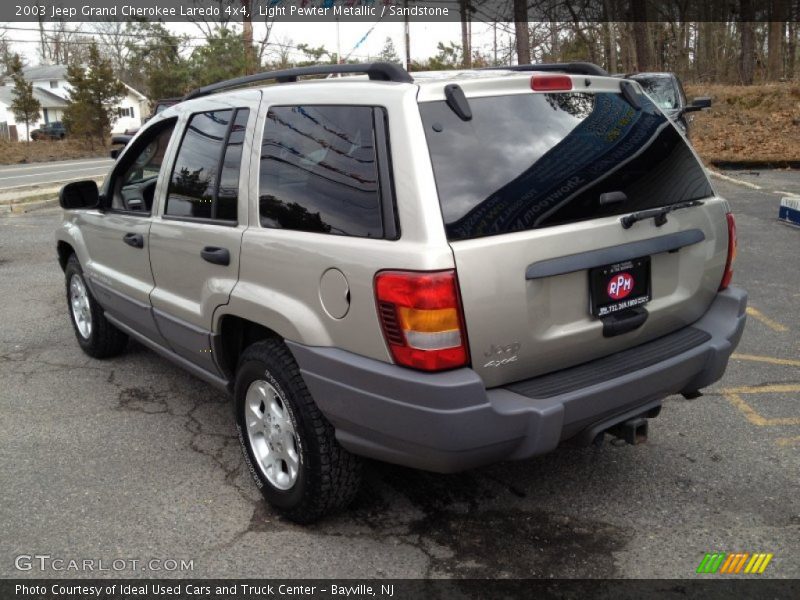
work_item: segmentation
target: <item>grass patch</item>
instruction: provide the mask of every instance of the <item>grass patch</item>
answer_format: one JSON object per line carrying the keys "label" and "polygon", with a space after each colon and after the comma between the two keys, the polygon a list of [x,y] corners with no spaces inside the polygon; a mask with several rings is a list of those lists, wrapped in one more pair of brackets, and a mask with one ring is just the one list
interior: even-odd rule
{"label": "grass patch", "polygon": [[0,140],[0,164],[17,164],[34,163],[83,158],[108,157],[109,153],[108,149],[95,143],[94,146],[85,140],[73,139],[67,139],[58,141],[44,141],[16,142],[5,140]]}
{"label": "grass patch", "polygon": [[687,97],[709,96],[714,100],[710,110],[694,113],[690,137],[695,148],[706,163],[719,162],[766,162],[783,163],[800,161],[800,82],[790,82],[753,86],[699,85],[685,85]]}

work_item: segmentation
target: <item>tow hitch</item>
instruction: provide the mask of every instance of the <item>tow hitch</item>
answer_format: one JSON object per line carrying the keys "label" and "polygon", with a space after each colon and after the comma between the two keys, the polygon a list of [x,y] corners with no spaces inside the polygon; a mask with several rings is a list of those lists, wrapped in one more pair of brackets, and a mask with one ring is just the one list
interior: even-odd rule
{"label": "tow hitch", "polygon": [[628,444],[635,445],[647,442],[648,424],[647,418],[639,417],[625,421],[614,426],[606,431],[615,437],[625,441]]}

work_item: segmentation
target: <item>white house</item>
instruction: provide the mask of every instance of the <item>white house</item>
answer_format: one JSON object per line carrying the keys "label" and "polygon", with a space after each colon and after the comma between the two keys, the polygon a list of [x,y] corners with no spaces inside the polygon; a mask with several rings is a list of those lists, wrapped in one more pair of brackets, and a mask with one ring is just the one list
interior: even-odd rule
{"label": "white house", "polygon": [[[42,106],[39,120],[30,126],[31,131],[44,124],[60,121],[68,102],[71,86],[66,79],[68,68],[64,65],[44,65],[26,68],[22,71],[25,79],[33,84],[35,96]],[[126,130],[140,127],[148,114],[149,102],[145,96],[124,83],[126,91],[125,96],[120,99],[116,108],[116,117],[112,124],[112,133],[121,133]],[[6,77],[0,90],[0,134],[13,138],[12,128],[16,128],[17,139],[24,140],[26,135],[24,123],[17,124],[10,106],[13,99],[13,79]]]}

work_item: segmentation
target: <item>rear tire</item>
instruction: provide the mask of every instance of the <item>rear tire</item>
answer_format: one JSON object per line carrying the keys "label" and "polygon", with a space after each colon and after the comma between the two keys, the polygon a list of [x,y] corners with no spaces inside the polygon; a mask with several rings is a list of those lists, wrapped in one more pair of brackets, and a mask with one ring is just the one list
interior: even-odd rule
{"label": "rear tire", "polygon": [[313,522],[330,513],[346,507],[358,492],[361,475],[361,460],[341,447],[335,438],[334,428],[320,412],[306,386],[290,351],[280,340],[270,339],[255,343],[246,349],[239,360],[234,390],[235,407],[238,433],[249,471],[266,500],[279,512],[292,521],[303,524]]}
{"label": "rear tire", "polygon": [[127,344],[128,336],[119,330],[106,319],[103,310],[93,297],[87,284],[80,264],[75,254],[71,254],[67,261],[65,271],[67,304],[74,331],[78,342],[82,350],[90,356],[100,359],[116,356],[124,350]]}

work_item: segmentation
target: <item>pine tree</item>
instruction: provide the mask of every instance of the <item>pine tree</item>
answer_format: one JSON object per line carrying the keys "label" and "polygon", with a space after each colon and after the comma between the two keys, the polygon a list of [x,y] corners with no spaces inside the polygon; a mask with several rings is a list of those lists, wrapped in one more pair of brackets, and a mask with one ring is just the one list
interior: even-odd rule
{"label": "pine tree", "polygon": [[92,139],[104,144],[110,132],[111,125],[115,117],[114,110],[116,104],[125,92],[125,86],[115,75],[110,60],[102,58],[96,44],[89,46],[88,64],[84,66],[76,63],[69,65],[67,73],[67,81],[73,88],[70,93],[69,104],[64,113],[63,119],[65,126],[73,135]]}
{"label": "pine tree", "polygon": [[38,121],[41,108],[41,104],[35,97],[33,93],[33,84],[25,80],[22,70],[23,70],[21,59],[17,53],[12,57],[10,66],[12,79],[14,84],[13,93],[13,100],[11,104],[11,109],[17,122],[25,122],[26,130],[26,139],[30,140],[30,123]]}
{"label": "pine tree", "polygon": [[396,51],[393,41],[390,37],[386,37],[384,45],[379,56],[379,60],[383,62],[396,63],[400,63],[401,61]]}

